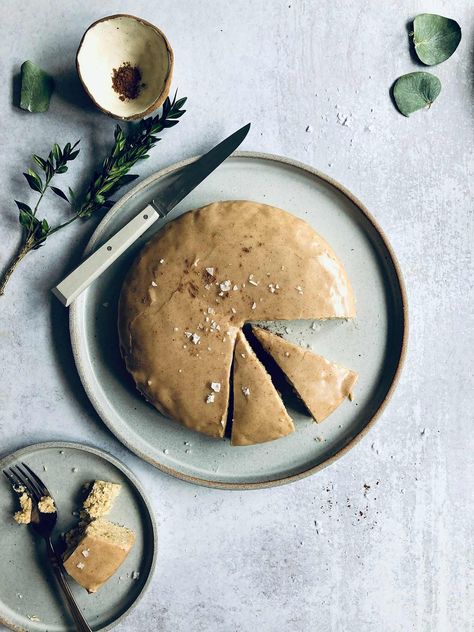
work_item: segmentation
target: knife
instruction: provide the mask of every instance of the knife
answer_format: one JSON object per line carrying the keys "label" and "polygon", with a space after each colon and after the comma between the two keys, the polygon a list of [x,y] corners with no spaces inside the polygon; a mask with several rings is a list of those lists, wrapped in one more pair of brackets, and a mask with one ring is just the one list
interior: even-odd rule
{"label": "knife", "polygon": [[86,259],[60,283],[50,291],[67,307],[132,244],[149,228],[158,220],[166,217],[175,206],[194,189],[224,161],[242,142],[250,129],[250,122],[192,163],[184,167],[160,196],[154,199],[120,230]]}

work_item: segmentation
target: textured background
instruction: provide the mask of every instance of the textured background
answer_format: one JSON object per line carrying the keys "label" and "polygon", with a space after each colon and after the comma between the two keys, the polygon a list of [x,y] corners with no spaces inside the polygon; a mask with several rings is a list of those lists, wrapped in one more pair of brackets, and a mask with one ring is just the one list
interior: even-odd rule
{"label": "textured background", "polygon": [[[1,109],[0,192],[2,242],[0,264],[6,263],[19,233],[12,199],[28,195],[20,175],[31,152],[45,153],[52,142],[82,139],[83,154],[74,167],[70,184],[78,184],[109,141],[114,122],[92,109],[78,88],[74,70],[74,53],[82,32],[95,18],[120,11],[138,14],[165,29],[177,55],[174,86],[189,97],[188,111],[179,125],[167,134],[140,171],[144,175],[184,157],[203,151],[235,127],[252,119],[253,129],[242,148],[282,154],[305,162],[334,176],[362,199],[388,233],[404,272],[409,298],[411,330],[407,362],[397,393],[375,429],[351,452],[327,470],[291,486],[252,492],[224,492],[194,487],[163,475],[128,452],[110,435],[85,398],[72,361],[65,312],[47,292],[77,260],[95,222],[66,230],[27,260],[0,301],[0,451],[4,453],[31,442],[53,439],[86,440],[119,456],[136,472],[151,496],[160,524],[160,549],[156,576],[142,603],[118,629],[173,632],[277,630],[331,632],[362,629],[366,632],[462,632],[474,629],[473,555],[474,467],[472,363],[474,343],[473,240],[473,12],[470,0],[381,2],[374,0],[239,0],[81,1],[23,3],[4,1],[0,50]],[[398,75],[418,69],[407,48],[407,21],[422,11],[445,13],[461,22],[464,38],[454,57],[432,71],[442,79],[443,91],[431,110],[404,119],[393,107],[387,90]],[[58,90],[48,114],[31,115],[12,107],[12,76],[27,57],[58,76]]]}

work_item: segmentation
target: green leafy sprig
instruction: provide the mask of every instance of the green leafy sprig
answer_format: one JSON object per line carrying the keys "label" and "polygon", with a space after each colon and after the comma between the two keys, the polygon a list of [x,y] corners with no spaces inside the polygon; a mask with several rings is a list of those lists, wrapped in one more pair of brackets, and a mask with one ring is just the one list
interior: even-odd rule
{"label": "green leafy sprig", "polygon": [[[157,135],[167,128],[173,127],[185,112],[183,108],[187,98],[176,99],[176,94],[173,100],[166,99],[160,114],[140,121],[127,133],[117,124],[114,133],[114,143],[109,153],[93,176],[83,195],[79,196],[69,187],[67,195],[63,190],[51,184],[54,177],[64,173],[68,170],[68,163],[74,160],[79,154],[78,143],[73,144],[67,143],[62,150],[56,143],[46,159],[36,155],[32,156],[38,170],[29,169],[24,174],[30,188],[39,194],[35,205],[32,209],[28,204],[15,200],[19,213],[19,222],[22,228],[22,237],[18,248],[0,279],[0,295],[4,294],[5,288],[10,278],[20,261],[30,252],[43,246],[47,238],[78,219],[88,219],[103,209],[113,206],[111,198],[118,190],[139,176],[128,173],[136,163],[149,157],[149,152],[160,140]],[[37,215],[39,206],[48,190],[67,203],[72,214],[67,220],[51,227],[46,218],[40,220]]]}

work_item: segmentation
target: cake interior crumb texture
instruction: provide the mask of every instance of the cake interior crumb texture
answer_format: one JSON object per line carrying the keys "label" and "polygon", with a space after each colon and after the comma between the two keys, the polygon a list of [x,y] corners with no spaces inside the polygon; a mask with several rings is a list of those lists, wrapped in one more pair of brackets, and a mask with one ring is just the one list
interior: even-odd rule
{"label": "cake interior crumb texture", "polygon": [[56,506],[55,508],[54,500],[49,496],[43,496],[38,503],[38,508],[41,513],[55,513],[56,511]]}
{"label": "cake interior crumb texture", "polygon": [[91,490],[88,495],[83,504],[83,508],[89,518],[94,519],[102,517],[108,514],[112,507],[114,501],[120,492],[121,486],[120,484],[100,480],[96,480],[93,484]]}
{"label": "cake interior crumb texture", "polygon": [[19,524],[28,524],[31,522],[32,504],[32,500],[25,491],[19,496],[20,510],[14,513],[14,517],[15,521]]}

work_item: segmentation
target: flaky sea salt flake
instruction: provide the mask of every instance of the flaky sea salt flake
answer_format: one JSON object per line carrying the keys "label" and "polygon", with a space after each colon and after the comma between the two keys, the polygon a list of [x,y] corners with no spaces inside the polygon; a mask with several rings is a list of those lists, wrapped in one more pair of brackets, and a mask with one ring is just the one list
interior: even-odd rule
{"label": "flaky sea salt flake", "polygon": [[221,282],[219,286],[222,292],[227,292],[231,290],[232,284],[230,280],[226,280],[222,282]]}

